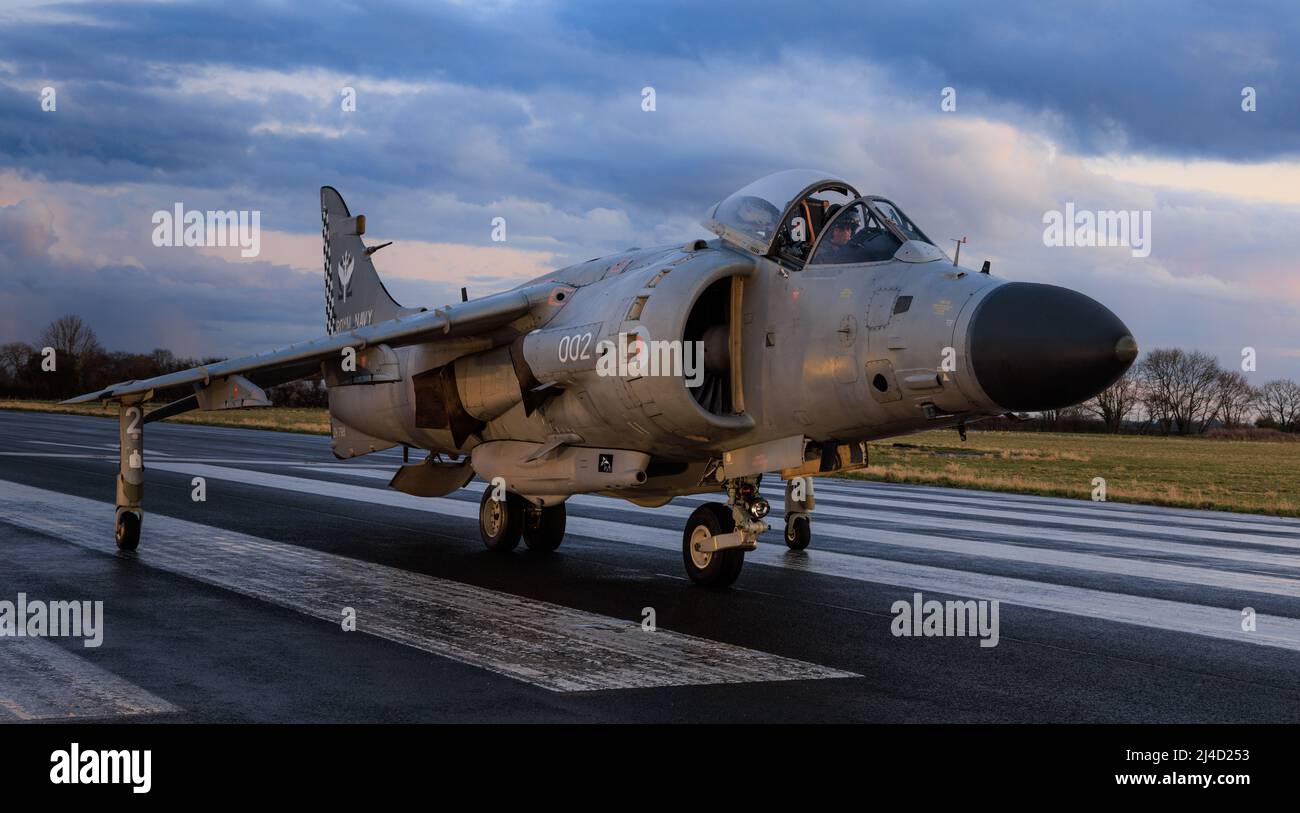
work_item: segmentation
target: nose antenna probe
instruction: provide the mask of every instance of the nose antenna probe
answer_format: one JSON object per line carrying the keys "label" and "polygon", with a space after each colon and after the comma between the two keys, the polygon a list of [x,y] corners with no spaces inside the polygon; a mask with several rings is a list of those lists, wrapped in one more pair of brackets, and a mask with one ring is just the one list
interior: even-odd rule
{"label": "nose antenna probe", "polygon": [[956,250],[954,258],[953,265],[957,266],[959,262],[960,250],[962,244],[968,242],[967,236],[963,236],[962,238],[949,238],[956,243]]}

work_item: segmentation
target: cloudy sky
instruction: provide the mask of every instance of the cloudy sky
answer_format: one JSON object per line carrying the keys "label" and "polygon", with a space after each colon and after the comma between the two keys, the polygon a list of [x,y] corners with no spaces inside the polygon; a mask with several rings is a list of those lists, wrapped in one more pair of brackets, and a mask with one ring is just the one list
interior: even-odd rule
{"label": "cloudy sky", "polygon": [[[375,259],[394,296],[408,306],[453,301],[461,284],[480,295],[591,256],[707,235],[697,224],[708,206],[756,177],[793,166],[822,168],[900,203],[933,238],[969,237],[961,256],[972,267],[988,258],[999,277],[1068,285],[1103,301],[1127,321],[1143,347],[1174,345],[1207,350],[1234,366],[1247,345],[1258,351],[1257,381],[1300,374],[1300,25],[1296,3],[1099,2],[1056,6],[1045,2],[847,4],[456,2],[83,3],[10,0],[0,7],[0,342],[35,339],[44,323],[67,311],[82,314],[109,348],[142,351],[163,345],[183,354],[231,356],[315,336],[324,330],[317,188],[330,183],[368,220],[368,239],[397,241]],[[261,211],[261,253],[153,245],[153,213],[179,204],[188,209]],[[1080,209],[1150,211],[1151,253],[1141,258],[1125,247],[1044,246],[1044,212]],[[491,241],[494,217],[506,218],[508,241]],[[355,88],[356,111],[342,110],[342,89]],[[644,87],[655,88],[655,111],[641,109]],[[944,87],[955,90],[956,110],[943,111]],[[1245,87],[1254,88],[1255,111],[1242,110]]]}

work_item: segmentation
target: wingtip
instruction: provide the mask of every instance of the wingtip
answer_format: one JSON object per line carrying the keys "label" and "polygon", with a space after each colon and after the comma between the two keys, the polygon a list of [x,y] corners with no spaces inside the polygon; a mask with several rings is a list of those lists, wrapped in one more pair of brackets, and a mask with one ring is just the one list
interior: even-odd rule
{"label": "wingtip", "polygon": [[59,402],[59,405],[76,405],[100,399],[104,391],[96,392],[78,396],[68,399]]}

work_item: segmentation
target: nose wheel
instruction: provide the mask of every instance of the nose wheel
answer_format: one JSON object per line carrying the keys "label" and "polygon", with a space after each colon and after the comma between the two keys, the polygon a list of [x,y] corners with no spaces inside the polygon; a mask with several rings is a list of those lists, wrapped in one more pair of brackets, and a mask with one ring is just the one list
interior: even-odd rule
{"label": "nose wheel", "polygon": [[740,572],[744,561],[744,550],[738,548],[714,549],[718,537],[733,533],[735,526],[730,509],[725,505],[718,503],[707,503],[698,507],[691,515],[686,525],[683,540],[683,559],[688,576],[695,584],[706,587],[720,588],[733,584]]}
{"label": "nose wheel", "polygon": [[758,477],[727,480],[728,504],[707,503],[700,506],[690,515],[683,536],[683,558],[687,574],[696,585],[719,588],[731,585],[737,578],[743,565],[745,551],[756,549],[758,537],[770,527],[763,520],[770,508],[766,500],[758,495]]}

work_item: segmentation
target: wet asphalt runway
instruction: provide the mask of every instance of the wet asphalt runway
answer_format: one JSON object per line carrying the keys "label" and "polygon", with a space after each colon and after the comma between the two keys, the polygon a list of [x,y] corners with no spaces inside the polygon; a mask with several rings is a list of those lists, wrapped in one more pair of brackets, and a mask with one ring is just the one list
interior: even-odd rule
{"label": "wet asphalt runway", "polygon": [[[118,554],[112,539],[116,423],[102,419],[0,411],[0,600],[103,601],[103,645],[86,649],[79,640],[0,637],[0,720],[217,721],[698,722],[1300,722],[1300,520],[833,480],[818,481],[812,548],[789,552],[773,530],[749,556],[735,589],[716,592],[690,587],[680,562],[681,526],[701,498],[681,498],[658,510],[593,496],[569,501],[569,534],[555,555],[484,551],[476,530],[479,483],[443,499],[417,499],[385,488],[401,456],[394,450],[345,463],[333,460],[324,437],[166,424],[146,427],[146,522],[139,552]],[[977,637],[895,637],[891,607],[918,592],[925,600],[999,600],[999,643],[982,648]],[[192,501],[193,477],[206,480],[206,502]],[[1255,612],[1256,629],[1242,631],[1242,609]],[[779,515],[781,490],[776,482],[765,489]],[[348,611],[355,613],[356,631],[342,629]],[[642,629],[650,611],[657,629]]]}

